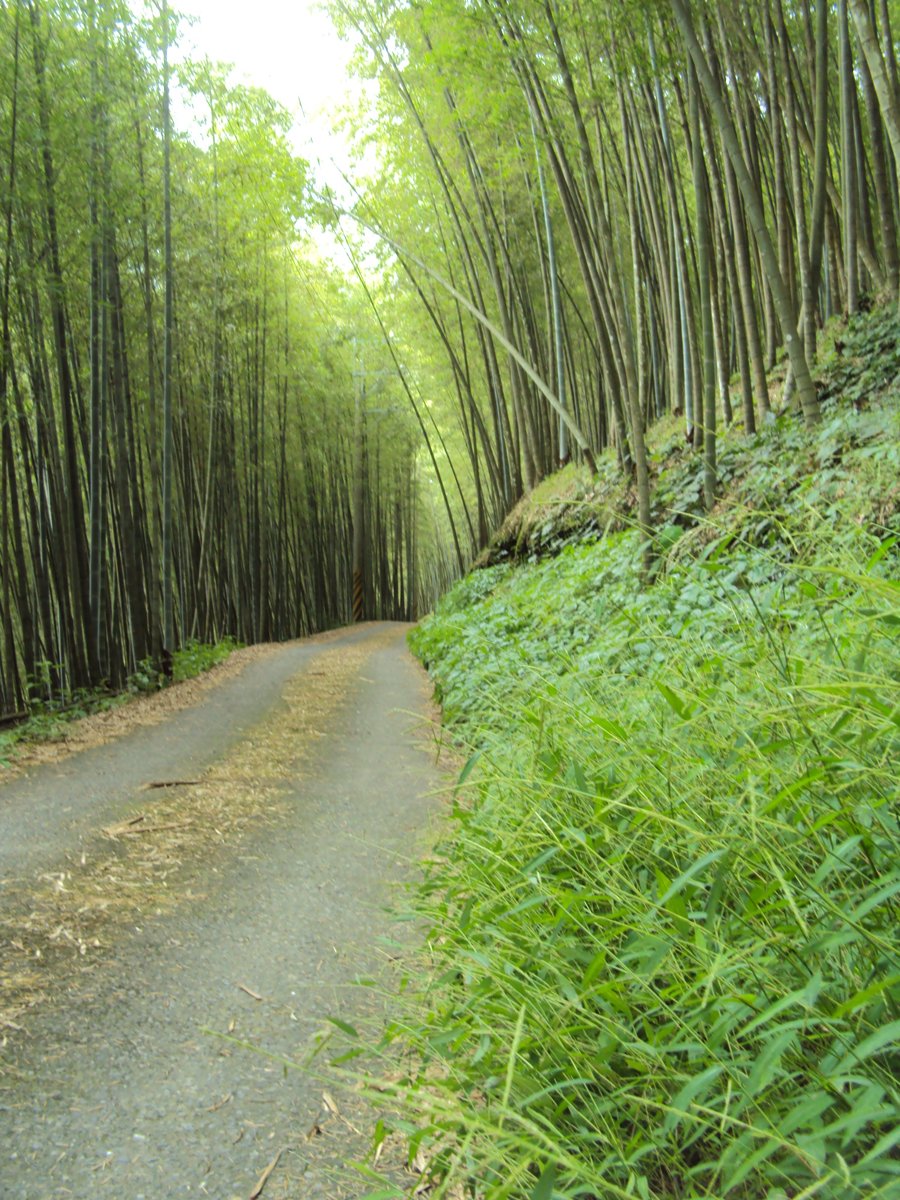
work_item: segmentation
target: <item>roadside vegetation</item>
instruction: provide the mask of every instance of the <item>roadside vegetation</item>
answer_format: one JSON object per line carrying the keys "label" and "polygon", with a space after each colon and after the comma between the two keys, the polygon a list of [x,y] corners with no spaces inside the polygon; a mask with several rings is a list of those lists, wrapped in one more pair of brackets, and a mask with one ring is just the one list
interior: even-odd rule
{"label": "roadside vegetation", "polygon": [[[148,659],[138,664],[136,672],[129,677],[124,690],[115,692],[108,689],[80,689],[72,693],[63,692],[58,698],[35,699],[32,703],[29,716],[0,728],[0,772],[19,746],[64,739],[71,722],[119,707],[134,696],[154,691],[166,685],[167,677]],[[215,643],[188,642],[173,654],[172,681],[178,683],[198,676],[225,661],[240,644],[230,637]],[[50,664],[43,664],[45,670],[38,683],[49,677]]]}
{"label": "roadside vegetation", "polygon": [[[751,440],[725,440],[719,460],[731,483],[712,513],[702,513],[702,465],[686,451],[656,443],[654,501],[661,515],[655,578],[641,586],[641,533],[612,521],[604,538],[567,473],[557,519],[547,489],[521,526],[541,530],[551,552],[499,550],[501,561],[464,578],[411,636],[414,649],[431,670],[450,730],[470,751],[457,788],[452,828],[430,864],[417,904],[430,929],[427,972],[410,987],[415,1001],[386,1037],[413,1049],[415,1066],[400,1086],[416,1147],[430,1144],[438,1193],[549,1200],[553,1197],[887,1197],[900,1195],[897,1040],[900,1035],[898,792],[900,673],[898,328],[894,310],[854,323],[822,379],[823,421],[811,432],[790,416],[766,424]],[[581,536],[565,515],[574,502],[585,521]]]}

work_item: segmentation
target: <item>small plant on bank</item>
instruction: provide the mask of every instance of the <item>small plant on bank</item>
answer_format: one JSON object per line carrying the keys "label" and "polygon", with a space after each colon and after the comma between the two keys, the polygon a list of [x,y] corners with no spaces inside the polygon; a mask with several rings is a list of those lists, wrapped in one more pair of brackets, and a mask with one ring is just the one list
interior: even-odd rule
{"label": "small plant on bank", "polygon": [[190,639],[173,654],[173,681],[179,682],[199,675],[227,659],[241,644],[231,637],[226,637],[215,643],[203,643]]}

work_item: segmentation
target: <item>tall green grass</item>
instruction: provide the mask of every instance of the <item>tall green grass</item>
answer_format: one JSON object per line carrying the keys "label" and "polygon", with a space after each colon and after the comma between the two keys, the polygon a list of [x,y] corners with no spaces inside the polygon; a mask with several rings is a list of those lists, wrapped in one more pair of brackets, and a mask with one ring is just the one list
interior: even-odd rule
{"label": "tall green grass", "polygon": [[414,648],[430,666],[447,714],[473,749],[458,793],[453,830],[431,865],[418,904],[430,927],[431,969],[410,1011],[388,1034],[414,1047],[417,1065],[404,1089],[412,1126],[433,1143],[444,1194],[459,1186],[486,1197],[799,1198],[900,1197],[898,1086],[900,1015],[898,801],[900,750],[900,612],[895,539],[819,513],[800,497],[791,513],[756,514],[704,532],[701,559],[676,563],[647,590],[637,588],[634,536],[573,547],[559,558],[523,569],[496,568],[465,579],[414,635]]}

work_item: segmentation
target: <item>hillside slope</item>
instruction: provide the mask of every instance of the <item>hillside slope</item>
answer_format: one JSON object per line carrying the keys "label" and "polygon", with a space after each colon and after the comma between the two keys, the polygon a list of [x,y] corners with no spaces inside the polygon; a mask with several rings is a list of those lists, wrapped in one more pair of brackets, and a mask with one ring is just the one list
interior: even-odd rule
{"label": "hillside slope", "polygon": [[452,831],[431,868],[420,905],[431,925],[433,962],[406,1037],[420,1053],[421,1071],[409,1079],[412,1109],[437,1143],[435,1169],[489,1197],[761,1197],[900,1197],[897,1118],[900,1017],[898,775],[900,748],[898,323],[892,312],[857,321],[832,354],[822,378],[823,422],[811,434],[786,415],[749,441],[733,435],[721,445],[722,498],[709,516],[700,511],[700,464],[671,439],[654,456],[660,556],[652,583],[640,584],[638,536],[610,474],[588,489],[566,476],[558,520],[548,491],[497,538],[490,565],[463,580],[413,634],[413,646],[431,670],[450,728],[471,747]]}

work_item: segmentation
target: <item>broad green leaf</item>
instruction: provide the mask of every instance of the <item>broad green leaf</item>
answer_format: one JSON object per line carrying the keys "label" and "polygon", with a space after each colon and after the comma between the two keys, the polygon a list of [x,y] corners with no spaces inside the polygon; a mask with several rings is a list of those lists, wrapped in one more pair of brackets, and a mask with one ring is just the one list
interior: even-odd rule
{"label": "broad green leaf", "polygon": [[709,1086],[717,1080],[722,1073],[724,1068],[720,1065],[713,1065],[689,1080],[668,1104],[669,1111],[663,1124],[663,1129],[666,1134],[670,1134],[681,1122],[688,1113],[692,1102],[699,1096],[703,1096],[708,1090]]}
{"label": "broad green leaf", "polygon": [[530,1200],[552,1200],[556,1178],[556,1165],[550,1164],[543,1171],[539,1179],[530,1193]]}
{"label": "broad green leaf", "polygon": [[829,1074],[833,1076],[839,1076],[848,1071],[852,1071],[856,1066],[885,1048],[893,1045],[900,1040],[900,1020],[895,1020],[874,1032],[857,1045],[848,1051]]}

